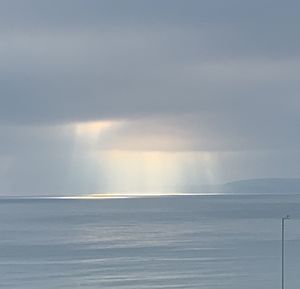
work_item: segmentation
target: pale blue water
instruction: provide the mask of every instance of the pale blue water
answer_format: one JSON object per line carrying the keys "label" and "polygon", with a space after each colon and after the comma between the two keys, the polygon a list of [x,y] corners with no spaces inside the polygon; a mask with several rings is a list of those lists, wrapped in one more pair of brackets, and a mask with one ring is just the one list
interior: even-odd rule
{"label": "pale blue water", "polygon": [[0,288],[26,289],[105,288],[180,288],[269,289],[280,288],[280,246],[281,230],[280,217],[289,212],[293,218],[286,223],[286,289],[299,289],[300,279],[300,196],[187,196],[182,197],[147,198],[142,199],[82,200],[0,200]]}

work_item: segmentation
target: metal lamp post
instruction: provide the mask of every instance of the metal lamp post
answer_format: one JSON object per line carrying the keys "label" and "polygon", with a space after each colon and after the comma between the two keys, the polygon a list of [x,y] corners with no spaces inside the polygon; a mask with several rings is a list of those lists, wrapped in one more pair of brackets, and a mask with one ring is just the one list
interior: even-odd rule
{"label": "metal lamp post", "polygon": [[284,248],[285,242],[285,220],[291,219],[289,215],[287,215],[281,219],[281,223],[282,237],[282,249],[281,262],[282,260],[281,268],[282,286],[281,288],[284,289],[284,264],[285,250],[285,246]]}

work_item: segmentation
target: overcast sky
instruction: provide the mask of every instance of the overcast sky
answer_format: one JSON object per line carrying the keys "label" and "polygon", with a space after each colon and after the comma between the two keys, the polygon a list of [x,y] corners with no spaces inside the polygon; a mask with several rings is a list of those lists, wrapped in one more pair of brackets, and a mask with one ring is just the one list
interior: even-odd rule
{"label": "overcast sky", "polygon": [[300,165],[300,113],[300,74],[299,1],[252,0],[36,0],[0,0],[0,195],[88,194],[106,191],[159,190],[176,186],[182,190],[189,186],[260,177],[299,177]]}

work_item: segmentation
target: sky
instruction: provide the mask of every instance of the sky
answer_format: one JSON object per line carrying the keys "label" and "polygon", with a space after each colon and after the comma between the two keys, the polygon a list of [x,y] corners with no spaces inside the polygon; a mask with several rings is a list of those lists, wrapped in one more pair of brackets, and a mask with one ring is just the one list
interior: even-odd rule
{"label": "sky", "polygon": [[79,195],[107,192],[157,192],[182,191],[208,184],[217,184],[242,179],[272,177],[299,177],[300,165],[300,136],[298,132],[300,121],[300,99],[298,95],[300,83],[299,1],[254,0],[26,0],[0,0],[0,195]]}

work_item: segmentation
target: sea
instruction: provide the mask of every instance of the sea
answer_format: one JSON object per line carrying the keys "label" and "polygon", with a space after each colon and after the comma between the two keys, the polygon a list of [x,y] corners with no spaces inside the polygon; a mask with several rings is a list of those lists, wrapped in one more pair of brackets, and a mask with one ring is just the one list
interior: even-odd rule
{"label": "sea", "polygon": [[300,195],[193,195],[94,199],[24,198],[0,198],[0,289],[67,289],[83,288],[90,289],[109,288],[132,289],[154,288],[191,289],[268,289],[281,288],[281,218],[290,213],[291,219],[285,221],[285,289],[299,289],[300,280]]}

